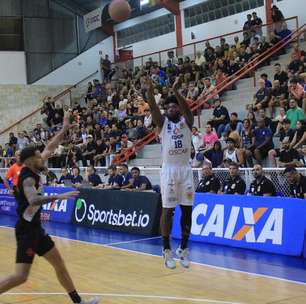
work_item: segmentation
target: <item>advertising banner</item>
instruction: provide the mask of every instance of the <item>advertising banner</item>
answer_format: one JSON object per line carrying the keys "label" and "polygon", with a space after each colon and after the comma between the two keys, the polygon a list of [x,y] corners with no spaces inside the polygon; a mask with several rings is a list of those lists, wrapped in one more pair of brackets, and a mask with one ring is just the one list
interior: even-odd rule
{"label": "advertising banner", "polygon": [[156,193],[142,192],[134,192],[110,190],[92,189],[80,189],[80,195],[76,202],[72,221],[77,224],[93,228],[101,228],[144,235],[157,235],[159,228],[159,222],[161,210],[161,204],[160,195]]}
{"label": "advertising banner", "polygon": [[[299,256],[302,254],[306,225],[306,207],[305,200],[288,198],[244,196],[238,195],[220,195],[201,193],[196,193],[192,216],[191,240],[201,242],[211,243],[251,249],[282,254]],[[176,238],[180,238],[180,208],[177,208],[175,214],[172,235]]]}
{"label": "advertising banner", "polygon": [[[74,204],[75,198],[67,200],[58,200],[50,202],[42,206],[41,215],[41,219],[44,221],[50,221],[66,223],[70,223],[71,221],[72,214],[74,210]],[[16,215],[17,203],[14,196],[10,194],[4,185],[0,184],[0,214],[12,215]],[[60,187],[44,187],[44,195],[54,195],[66,192],[76,190],[72,188]]]}
{"label": "advertising banner", "polygon": [[102,26],[102,7],[100,7],[90,12],[83,17],[85,29],[85,32],[88,32],[96,29]]}
{"label": "advertising banner", "polygon": [[16,215],[16,212],[17,204],[14,196],[12,196],[3,184],[0,184],[0,214],[12,215]]}

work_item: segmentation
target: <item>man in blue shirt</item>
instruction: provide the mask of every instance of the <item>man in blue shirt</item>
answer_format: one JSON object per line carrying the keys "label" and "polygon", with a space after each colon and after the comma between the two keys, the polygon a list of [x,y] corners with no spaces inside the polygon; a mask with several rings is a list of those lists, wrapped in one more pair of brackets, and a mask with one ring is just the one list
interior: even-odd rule
{"label": "man in blue shirt", "polygon": [[111,165],[108,169],[108,176],[109,174],[108,184],[103,187],[103,188],[108,189],[115,189],[119,190],[121,188],[123,181],[123,177],[117,173],[117,167],[113,165]]}
{"label": "man in blue shirt", "polygon": [[122,186],[121,189],[125,189],[133,187],[132,186],[131,182],[132,176],[132,175],[129,171],[128,166],[126,164],[122,164],[120,167],[119,172],[120,174],[123,178]]}
{"label": "man in blue shirt", "polygon": [[66,180],[70,180],[70,182],[73,178],[72,176],[68,171],[68,169],[64,167],[63,169],[62,167],[62,172],[61,172],[62,174],[60,178],[58,183],[60,184],[64,184],[65,179]]}
{"label": "man in blue shirt", "polygon": [[89,166],[87,170],[87,174],[88,182],[94,187],[95,187],[102,183],[100,176],[96,173],[96,168],[95,170],[94,166]]}
{"label": "man in blue shirt", "polygon": [[138,167],[134,167],[131,171],[132,175],[132,187],[133,191],[137,191],[152,190],[152,185],[148,178],[145,176],[140,175],[140,170]]}
{"label": "man in blue shirt", "polygon": [[255,145],[254,156],[258,163],[261,164],[262,160],[268,155],[268,151],[272,149],[274,147],[272,139],[273,134],[270,128],[265,126],[265,121],[263,118],[259,118],[258,122],[258,126],[259,127],[254,130],[255,141]]}

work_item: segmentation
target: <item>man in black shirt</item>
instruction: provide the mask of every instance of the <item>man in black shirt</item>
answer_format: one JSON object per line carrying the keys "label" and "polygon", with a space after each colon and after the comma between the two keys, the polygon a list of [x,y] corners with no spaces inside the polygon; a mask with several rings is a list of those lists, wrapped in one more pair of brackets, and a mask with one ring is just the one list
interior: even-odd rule
{"label": "man in black shirt", "polygon": [[290,139],[287,137],[285,137],[282,142],[282,148],[279,153],[279,158],[277,164],[278,162],[278,167],[291,167],[300,166],[301,164],[299,160],[299,155],[298,151],[292,148],[290,148]]}
{"label": "man in black shirt", "polygon": [[245,181],[240,177],[239,172],[239,168],[238,164],[234,163],[230,163],[229,169],[230,177],[226,179],[223,185],[222,192],[224,194],[241,194],[241,195],[245,193],[246,187]]}
{"label": "man in black shirt", "polygon": [[288,74],[284,71],[282,71],[281,66],[279,63],[277,63],[274,65],[275,69],[274,80],[278,80],[280,84],[281,87],[283,87],[287,88],[288,86],[288,79],[289,81]]}
{"label": "man in black shirt", "polygon": [[86,167],[87,165],[87,160],[91,161],[90,162],[90,165],[94,165],[94,157],[96,153],[96,144],[93,140],[93,136],[92,135],[88,135],[87,138],[87,142],[85,150],[83,153],[83,155],[85,162],[83,165]]}
{"label": "man in black shirt", "polygon": [[210,192],[208,193],[213,193],[217,194],[220,188],[220,182],[218,178],[214,175],[212,169],[212,165],[209,163],[205,163],[202,169],[203,174],[202,178],[199,183],[197,187],[196,192],[200,192],[205,193]]}
{"label": "man in black shirt", "polygon": [[221,99],[220,98],[215,100],[215,108],[214,108],[212,121],[211,121],[214,127],[217,131],[218,137],[220,138],[224,130],[226,125],[229,123],[230,119],[229,114],[227,108],[220,104],[222,103]]}
{"label": "man in black shirt", "polygon": [[65,200],[78,195],[79,192],[73,191],[51,196],[44,196],[40,177],[40,173],[44,168],[44,164],[52,154],[63,138],[70,126],[70,116],[67,112],[64,117],[64,122],[62,130],[56,134],[41,154],[36,147],[31,146],[27,147],[21,151],[20,159],[24,166],[20,173],[16,193],[16,199],[18,203],[17,213],[18,217],[15,233],[17,242],[16,267],[16,273],[0,281],[0,294],[9,290],[26,282],[28,278],[35,255],[43,256],[53,267],[57,275],[58,279],[69,295],[72,303],[89,304],[97,304],[98,300],[83,301],[77,292],[61,256],[52,239],[44,230],[41,225],[40,215],[41,206],[49,202],[57,200]]}
{"label": "man in black shirt", "polygon": [[96,153],[94,157],[95,165],[101,164],[99,165],[101,166],[105,166],[105,153],[107,149],[107,147],[103,140],[101,139],[97,139],[96,144]]}
{"label": "man in black shirt", "polygon": [[288,181],[290,185],[290,196],[294,198],[306,199],[306,177],[298,172],[294,167],[287,167],[284,172]]}
{"label": "man in black shirt", "polygon": [[251,184],[249,190],[249,194],[256,196],[276,196],[276,192],[275,187],[271,180],[264,176],[262,165],[256,164],[253,169],[254,180]]}

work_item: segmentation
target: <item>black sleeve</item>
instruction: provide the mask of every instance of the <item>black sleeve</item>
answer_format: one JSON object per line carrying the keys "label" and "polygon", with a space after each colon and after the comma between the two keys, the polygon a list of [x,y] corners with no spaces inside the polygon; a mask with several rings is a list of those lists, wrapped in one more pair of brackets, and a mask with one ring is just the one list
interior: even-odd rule
{"label": "black sleeve", "polygon": [[237,187],[235,193],[241,194],[245,194],[246,186],[246,185],[243,179],[241,179],[239,183],[238,182]]}
{"label": "black sleeve", "polygon": [[218,193],[218,192],[220,188],[220,182],[218,178],[215,178],[213,181],[212,185],[211,186],[211,191],[215,192],[213,193]]}
{"label": "black sleeve", "polygon": [[263,187],[261,191],[263,195],[266,194],[272,194],[272,196],[275,196],[276,194],[276,192],[274,184],[268,179],[266,179],[265,184],[264,182]]}
{"label": "black sleeve", "polygon": [[301,186],[302,191],[302,195],[303,193],[305,196],[306,192],[306,178],[303,178]]}

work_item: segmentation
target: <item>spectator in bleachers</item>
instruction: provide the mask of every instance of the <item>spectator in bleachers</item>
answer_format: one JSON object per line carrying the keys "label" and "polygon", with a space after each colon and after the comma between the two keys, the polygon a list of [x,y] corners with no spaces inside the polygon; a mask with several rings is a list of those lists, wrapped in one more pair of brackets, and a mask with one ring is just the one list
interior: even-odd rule
{"label": "spectator in bleachers", "polygon": [[29,146],[29,139],[25,136],[24,132],[20,132],[18,133],[17,144],[17,149],[20,150],[24,149],[28,144]]}
{"label": "spectator in bleachers", "polygon": [[259,127],[254,130],[255,141],[255,145],[254,156],[256,160],[259,164],[261,164],[263,159],[268,155],[268,150],[269,152],[272,148],[273,150],[272,132],[270,128],[265,126],[265,122],[263,118],[258,119],[258,126]]}
{"label": "spectator in bleachers", "polygon": [[296,100],[299,107],[302,107],[302,103],[304,95],[304,89],[302,85],[299,82],[297,78],[293,77],[290,81],[289,92],[289,97]]}
{"label": "spectator in bleachers", "polygon": [[295,129],[297,128],[297,124],[298,120],[304,120],[305,118],[305,114],[303,110],[299,106],[298,108],[297,101],[294,99],[290,99],[289,104],[289,109],[286,113],[286,118],[290,120],[291,123],[290,128]]}
{"label": "spectator in bleachers", "polygon": [[128,166],[126,164],[122,164],[119,169],[119,172],[122,177],[123,177],[123,180],[122,184],[121,189],[131,188],[132,185],[131,184],[132,175],[129,171]]}
{"label": "spectator in bleachers", "polygon": [[240,149],[236,148],[236,143],[234,139],[230,138],[228,138],[226,142],[227,144],[227,148],[224,149],[223,154],[223,161],[224,167],[229,167],[231,164],[233,162],[239,165],[240,166],[244,165],[244,160],[242,152]]}
{"label": "spectator in bleachers", "polygon": [[112,165],[108,167],[108,174],[109,176],[107,184],[101,184],[97,187],[99,188],[110,189],[118,190],[121,188],[123,181],[123,177],[119,174],[117,172],[117,167],[113,165]]}
{"label": "spectator in bleachers", "polygon": [[218,94],[215,86],[211,84],[211,79],[207,77],[208,78],[205,78],[203,82],[204,84],[204,88],[200,96],[203,98],[207,99],[206,107],[210,107],[210,106],[214,105],[216,99],[219,99],[219,95]]}
{"label": "spectator in bleachers", "polygon": [[111,67],[111,63],[109,59],[109,57],[106,53],[104,60],[101,56],[101,69],[103,73],[103,79],[107,81],[110,81],[113,75]]}
{"label": "spectator in bleachers", "polygon": [[18,142],[17,136],[16,138],[13,132],[10,132],[9,135],[9,144],[12,146],[16,147]]}
{"label": "spectator in bleachers", "polygon": [[271,99],[271,90],[265,87],[265,80],[261,79],[260,79],[258,83],[259,85],[259,89],[254,96],[253,104],[252,104],[254,112],[260,109],[264,109],[268,107],[270,99]]}
{"label": "spectator in bleachers", "polygon": [[81,185],[83,181],[83,177],[80,175],[80,171],[79,167],[73,167],[72,170],[72,178],[71,180],[73,184],[77,185]]}
{"label": "spectator in bleachers", "polygon": [[90,133],[87,137],[87,141],[85,145],[85,148],[82,154],[83,154],[83,166],[85,167],[87,166],[87,162],[88,160],[93,167],[94,164],[94,157],[96,153],[96,144],[93,139],[93,137]]}
{"label": "spectator in bleachers", "polygon": [[271,128],[272,124],[272,120],[268,117],[266,116],[265,111],[264,109],[260,109],[258,112],[258,120],[261,119],[263,119],[266,127]]}
{"label": "spectator in bleachers", "polygon": [[227,124],[228,124],[230,120],[229,115],[227,108],[222,105],[222,101],[220,98],[215,100],[215,107],[213,113],[212,119],[211,122],[213,127],[217,130],[217,134],[219,138],[221,137]]}
{"label": "spectator in bleachers", "polygon": [[47,125],[50,127],[52,126],[52,121],[54,117],[55,104],[52,98],[53,97],[44,97],[43,100],[43,105],[41,110],[41,114],[45,114],[47,117],[44,119]]}
{"label": "spectator in bleachers", "polygon": [[291,147],[295,149],[299,149],[303,146],[302,145],[306,144],[306,124],[305,120],[298,120],[296,129],[292,140],[290,144]]}
{"label": "spectator in bleachers", "polygon": [[212,170],[212,164],[210,163],[204,163],[202,170],[202,175],[203,173],[201,180],[200,179],[198,186],[197,184],[196,192],[209,193],[213,193],[217,194],[220,189],[220,183],[219,179],[215,176]]}
{"label": "spectator in bleachers", "polygon": [[150,181],[146,176],[140,175],[140,169],[137,167],[133,167],[131,170],[132,177],[131,182],[132,187],[130,189],[133,191],[139,191],[152,190],[152,185]]}
{"label": "spectator in bleachers", "polygon": [[251,25],[253,30],[254,29],[256,30],[256,34],[260,36],[260,38],[263,34],[262,32],[262,28],[261,26],[263,23],[261,19],[257,16],[257,12],[254,11],[252,14],[252,20]]}
{"label": "spectator in bleachers", "polygon": [[303,62],[299,59],[299,57],[297,53],[292,53],[291,58],[292,56],[292,59],[288,66],[288,75],[290,79],[293,76],[300,76],[298,75],[304,72],[304,66]]}
{"label": "spectator in bleachers", "polygon": [[290,196],[294,198],[306,199],[306,177],[298,172],[294,167],[287,167],[284,171],[284,173],[289,183],[290,187]]}
{"label": "spectator in bleachers", "polygon": [[254,179],[250,185],[248,194],[252,195],[257,196],[276,196],[276,190],[274,185],[271,180],[264,176],[264,174],[262,166],[258,164],[256,164],[253,169],[253,175],[255,179]]}
{"label": "spectator in bleachers", "polygon": [[101,178],[100,177],[96,172],[96,170],[94,166],[90,165],[87,169],[86,173],[88,182],[94,187],[98,186],[98,185],[102,184]]}
{"label": "spectator in bleachers", "polygon": [[247,20],[244,24],[243,29],[245,31],[250,31],[252,27],[252,16],[251,14],[247,14]]}
{"label": "spectator in bleachers", "polygon": [[192,129],[192,143],[195,150],[195,153],[198,153],[200,149],[200,148],[203,144],[203,135],[199,132],[197,127],[193,126]]}
{"label": "spectator in bleachers", "polygon": [[245,119],[243,122],[242,138],[241,142],[241,146],[243,158],[245,161],[245,165],[251,167],[253,167],[253,160],[252,156],[255,148],[255,137],[253,131],[252,125],[249,119]]}
{"label": "spectator in bleachers", "polygon": [[223,154],[222,147],[220,141],[216,141],[214,144],[213,148],[205,152],[204,155],[211,163],[213,168],[221,167],[221,166],[223,162]]}
{"label": "spectator in bleachers", "polygon": [[213,129],[211,124],[209,123],[208,122],[205,128],[205,132],[203,136],[203,148],[205,151],[209,150],[213,148],[215,142],[218,141],[218,136]]}
{"label": "spectator in bleachers", "polygon": [[224,130],[224,134],[227,135],[230,133],[232,125],[233,126],[235,127],[235,131],[240,135],[242,131],[243,127],[243,126],[242,122],[238,120],[238,114],[235,112],[234,112],[230,114],[230,120],[228,124],[226,125]]}
{"label": "spectator in bleachers", "polygon": [[72,183],[73,176],[69,173],[67,168],[65,167],[64,166],[61,170],[61,174],[60,178],[58,182],[60,184],[64,184],[65,179],[66,180],[70,180]]}
{"label": "spectator in bleachers", "polygon": [[288,88],[284,86],[281,86],[279,80],[274,80],[273,82],[272,91],[271,93],[272,97],[269,103],[269,106],[270,118],[273,118],[274,114],[274,108],[279,106],[283,108],[284,108],[288,105],[287,104],[286,98],[288,94]]}
{"label": "spectator in bleachers", "polygon": [[277,62],[274,66],[275,69],[274,80],[278,80],[280,84],[281,87],[285,87],[287,90],[288,83],[288,79],[289,81],[288,75],[286,71],[282,70],[281,65],[278,63]]}
{"label": "spectator in bleachers", "polygon": [[231,163],[229,167],[229,174],[230,174],[229,178],[227,178],[223,184],[221,192],[223,194],[241,194],[241,195],[245,193],[246,187],[245,181],[240,177],[239,166],[235,163]]}
{"label": "spectator in bleachers", "polygon": [[295,132],[294,130],[290,128],[290,124],[291,124],[290,120],[286,118],[286,119],[283,120],[282,125],[282,126],[279,132],[280,140],[281,141],[286,137],[288,137],[290,142],[292,142]]}
{"label": "spectator in bleachers", "polygon": [[265,73],[264,73],[260,75],[260,78],[264,80],[265,82],[265,87],[268,88],[272,88],[272,84],[270,80],[268,79],[268,75]]}
{"label": "spectator in bleachers", "polygon": [[146,110],[145,108],[144,124],[144,126],[146,129],[151,131],[153,128],[153,124],[151,112],[149,108],[147,108]]}
{"label": "spectator in bleachers", "polygon": [[282,142],[280,151],[279,152],[279,157],[277,161],[277,167],[289,167],[287,166],[295,167],[299,167],[302,165],[300,161],[299,160],[299,154],[296,149],[290,147],[290,141],[288,137],[285,137]]}
{"label": "spectator in bleachers", "polygon": [[300,155],[300,160],[302,164],[303,167],[306,167],[306,145],[303,145],[302,148]]}

